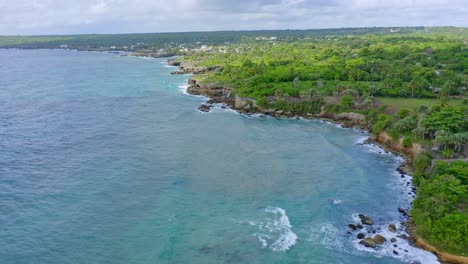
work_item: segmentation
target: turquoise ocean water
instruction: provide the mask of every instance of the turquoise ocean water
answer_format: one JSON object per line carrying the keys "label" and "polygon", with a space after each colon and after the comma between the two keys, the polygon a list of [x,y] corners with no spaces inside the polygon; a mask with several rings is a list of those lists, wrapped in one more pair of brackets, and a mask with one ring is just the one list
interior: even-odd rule
{"label": "turquoise ocean water", "polygon": [[374,146],[358,144],[366,138],[367,134],[318,121],[249,117],[218,108],[204,115],[195,109],[207,99],[184,94],[183,89],[188,76],[173,76],[168,73],[175,69],[165,66],[164,59],[146,59],[105,53],[43,50],[0,50],[0,263],[419,263],[438,263],[433,254],[411,247],[401,238],[395,243],[387,242],[376,250],[367,249],[359,245],[354,233],[349,235],[347,225],[357,222],[357,213],[369,214],[376,222],[374,229],[388,238],[393,237],[386,229],[386,225],[401,222],[397,207],[408,207],[411,199],[407,185],[408,177],[402,178],[395,170],[402,160]]}

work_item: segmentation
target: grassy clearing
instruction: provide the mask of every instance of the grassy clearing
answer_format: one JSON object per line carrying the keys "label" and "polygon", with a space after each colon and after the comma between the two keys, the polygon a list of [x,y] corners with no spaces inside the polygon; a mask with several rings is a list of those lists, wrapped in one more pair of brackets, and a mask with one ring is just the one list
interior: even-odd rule
{"label": "grassy clearing", "polygon": [[[440,99],[433,99],[411,98],[387,98],[380,97],[377,99],[385,105],[399,109],[402,109],[413,110],[422,105],[427,105],[425,106],[431,107],[440,103]],[[458,100],[453,99],[455,100],[450,100],[449,99],[448,104],[454,106],[458,106],[462,104],[462,100]]]}

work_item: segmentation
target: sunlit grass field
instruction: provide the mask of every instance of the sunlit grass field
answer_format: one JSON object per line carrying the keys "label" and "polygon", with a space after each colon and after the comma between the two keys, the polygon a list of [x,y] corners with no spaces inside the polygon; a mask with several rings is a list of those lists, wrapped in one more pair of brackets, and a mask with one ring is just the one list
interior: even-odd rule
{"label": "sunlit grass field", "polygon": [[[384,97],[380,97],[377,99],[385,105],[399,109],[402,109],[413,110],[422,105],[425,105],[429,107],[440,104],[442,102],[438,99],[412,98],[394,98]],[[454,106],[458,106],[462,105],[462,100],[454,99],[447,101],[448,104]]]}

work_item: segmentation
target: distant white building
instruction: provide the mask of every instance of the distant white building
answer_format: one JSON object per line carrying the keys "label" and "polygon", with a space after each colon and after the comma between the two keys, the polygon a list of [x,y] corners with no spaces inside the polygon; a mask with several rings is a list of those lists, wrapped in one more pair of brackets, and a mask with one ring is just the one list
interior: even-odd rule
{"label": "distant white building", "polygon": [[277,37],[269,37],[259,36],[255,38],[257,39],[255,40],[260,41],[277,40]]}

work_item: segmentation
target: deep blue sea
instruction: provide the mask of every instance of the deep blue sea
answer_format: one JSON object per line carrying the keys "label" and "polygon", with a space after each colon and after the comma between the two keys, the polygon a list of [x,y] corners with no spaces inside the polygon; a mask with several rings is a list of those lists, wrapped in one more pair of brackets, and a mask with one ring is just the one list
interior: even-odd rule
{"label": "deep blue sea", "polygon": [[409,207],[411,198],[407,184],[411,177],[402,178],[395,170],[401,160],[375,146],[359,144],[367,137],[365,133],[314,120],[299,120],[244,116],[218,107],[209,113],[199,113],[196,108],[207,98],[190,96],[183,92],[188,76],[172,76],[163,59],[149,59],[105,53],[55,50],[0,50],[0,263],[204,263],[419,263],[437,263],[437,259],[430,253],[409,246],[406,240],[399,239],[396,243],[387,242],[375,250],[361,247],[355,233],[349,234],[347,224],[358,222],[357,213],[370,215],[376,221],[373,229],[388,238],[397,236],[386,230],[389,223],[398,224],[398,233],[403,234],[397,207]]}

